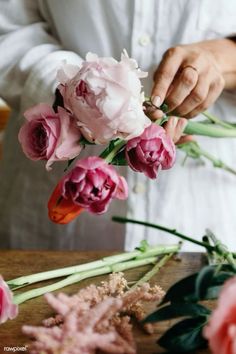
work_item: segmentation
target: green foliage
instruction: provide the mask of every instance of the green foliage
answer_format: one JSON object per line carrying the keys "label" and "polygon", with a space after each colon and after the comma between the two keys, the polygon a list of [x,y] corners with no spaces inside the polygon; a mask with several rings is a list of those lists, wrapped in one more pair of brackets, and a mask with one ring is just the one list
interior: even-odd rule
{"label": "green foliage", "polygon": [[187,317],[198,316],[206,316],[210,314],[210,310],[200,304],[195,303],[179,302],[175,302],[168,305],[162,307],[155,311],[145,318],[144,322],[151,322],[151,323],[163,321],[185,316]]}
{"label": "green foliage", "polygon": [[211,313],[210,309],[197,302],[200,301],[217,299],[223,283],[236,274],[235,265],[225,264],[219,264],[217,265],[211,265],[203,267],[199,272],[188,276],[182,279],[170,287],[158,309],[147,316],[143,322],[150,322],[152,323],[179,318],[182,319],[174,325],[158,340],[158,344],[172,353],[182,353],[191,352],[199,348],[206,346],[207,342],[202,335],[202,329],[206,324]]}
{"label": "green foliage", "polygon": [[195,281],[197,277],[198,273],[196,273],[182,279],[176,283],[172,286],[170,288],[167,292],[163,300],[162,299],[162,304],[169,302],[175,302],[194,301],[195,299]]}
{"label": "green foliage", "polygon": [[111,164],[113,165],[122,166],[126,166],[128,164],[126,158],[125,153],[125,149],[122,149],[112,160]]}
{"label": "green foliage", "polygon": [[203,338],[202,334],[202,330],[206,323],[206,317],[199,316],[192,318],[186,319],[179,322],[173,326],[168,330],[166,332],[158,341],[159,345],[165,348],[173,353],[182,353],[191,352],[197,348],[202,348],[207,345],[207,341]]}
{"label": "green foliage", "polygon": [[148,240],[142,240],[140,243],[140,245],[134,249],[141,251],[141,252],[145,252],[149,250],[150,248],[150,246],[148,242],[146,241]]}

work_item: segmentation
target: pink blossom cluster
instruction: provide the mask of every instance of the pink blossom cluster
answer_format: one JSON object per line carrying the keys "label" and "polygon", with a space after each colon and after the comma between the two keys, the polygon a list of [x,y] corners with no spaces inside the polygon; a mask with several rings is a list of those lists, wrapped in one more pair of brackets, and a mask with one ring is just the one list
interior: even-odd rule
{"label": "pink blossom cluster", "polygon": [[[123,51],[120,62],[110,57],[101,58],[89,52],[80,67],[66,64],[58,71],[59,86],[57,91],[61,101],[52,107],[47,104],[41,103],[27,110],[25,114],[26,121],[19,131],[19,141],[26,156],[32,160],[46,160],[46,170],[51,170],[51,165],[56,161],[72,161],[79,156],[86,143],[107,144],[118,139],[124,143],[115,155],[122,152],[129,166],[136,172],[142,172],[150,178],[156,178],[159,170],[171,168],[175,160],[175,145],[162,127],[151,122],[144,112],[144,96],[140,79],[147,75],[138,68],[137,62]],[[103,155],[106,162],[97,157],[89,157],[77,162],[72,170],[61,180],[56,188],[57,193],[60,192],[56,201],[52,206],[51,199],[55,200],[55,193],[50,199],[49,203],[50,207],[49,216],[53,222],[67,223],[79,214],[77,206],[98,214],[105,212],[112,198],[124,199],[128,197],[126,181],[110,166],[114,160]],[[65,209],[67,214],[73,209],[69,218],[63,214]],[[63,208],[59,207],[59,213],[57,207],[63,199]]]}
{"label": "pink blossom cluster", "polygon": [[44,326],[39,327],[27,326],[23,326],[23,332],[29,336],[35,339],[30,346],[30,353],[38,354],[42,352],[46,353],[55,354],[63,351],[64,354],[95,354],[98,350],[102,353],[109,353],[132,354],[136,353],[136,347],[132,331],[131,315],[137,316],[139,320],[145,316],[142,303],[146,301],[160,301],[164,294],[163,290],[157,286],[151,288],[147,283],[139,287],[127,291],[127,283],[121,272],[110,275],[109,281],[105,282],[100,286],[91,285],[72,296],[67,295],[62,293],[55,296],[51,294],[46,294],[46,299],[49,304],[57,313],[56,317],[48,319],[44,321]]}

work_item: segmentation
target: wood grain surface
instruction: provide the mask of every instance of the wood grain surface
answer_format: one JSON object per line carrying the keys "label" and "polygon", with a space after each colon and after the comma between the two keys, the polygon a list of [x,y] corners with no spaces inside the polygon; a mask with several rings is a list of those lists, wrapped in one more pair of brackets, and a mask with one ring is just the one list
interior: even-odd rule
{"label": "wood grain surface", "polygon": [[[37,272],[44,271],[91,261],[112,254],[107,252],[49,251],[0,251],[0,272],[6,280],[20,276]],[[21,327],[23,324],[36,325],[40,325],[42,320],[54,314],[42,296],[20,305],[20,309],[18,317],[0,326],[0,353],[3,354],[7,352],[3,347],[20,347],[30,342],[21,332]],[[155,283],[162,286],[166,290],[176,281],[187,275],[199,270],[205,261],[204,255],[199,253],[182,253],[179,260],[171,259],[150,282]],[[140,328],[135,328],[135,337],[137,342],[138,354],[163,353],[163,350],[157,346],[156,339],[170,326],[171,322],[165,321],[155,326],[155,333],[152,335],[146,335]],[[93,283],[97,284],[102,280],[106,279],[106,276],[100,276],[92,279],[85,280],[80,283],[72,285],[63,289],[65,293],[73,294],[81,288]],[[152,267],[146,266],[124,272],[128,281],[136,281]],[[49,281],[40,283],[27,288],[28,289],[45,285],[54,281]],[[198,354],[209,353],[206,349]],[[23,351],[17,351],[17,353],[23,353]],[[154,306],[149,310],[154,310]]]}

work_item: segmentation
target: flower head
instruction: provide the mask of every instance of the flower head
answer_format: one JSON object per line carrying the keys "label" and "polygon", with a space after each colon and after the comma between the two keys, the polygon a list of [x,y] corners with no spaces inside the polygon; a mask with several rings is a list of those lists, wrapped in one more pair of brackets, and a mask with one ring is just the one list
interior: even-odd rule
{"label": "flower head", "polygon": [[98,214],[105,213],[111,200],[115,198],[120,199],[126,199],[128,195],[128,189],[126,181],[123,177],[118,175],[114,167],[107,164],[106,161],[98,157],[87,157],[89,158],[82,159],[78,161],[73,169],[63,178],[61,186],[61,191],[63,199],[71,199],[75,205],[78,205],[94,213]]}
{"label": "flower head", "polygon": [[26,120],[25,124],[21,128],[18,137],[25,155],[32,160],[47,160],[46,168],[49,170],[51,165],[54,161],[59,161],[72,159],[80,153],[82,147],[79,142],[81,135],[79,130],[70,114],[60,107],[58,109],[58,113],[55,113],[49,105],[41,103],[29,109],[24,113]]}
{"label": "flower head", "polygon": [[126,156],[129,166],[135,171],[139,172],[143,172],[148,177],[153,179],[157,177],[157,173],[159,169],[168,169],[172,167],[174,163],[176,154],[175,146],[171,138],[167,135],[165,131],[162,127],[153,123],[149,126],[148,126],[140,136],[129,140],[126,146]]}
{"label": "flower head", "polygon": [[[119,138],[127,140],[141,134],[145,128],[150,124],[150,120],[146,116],[143,111],[143,95],[141,92],[141,85],[140,78],[147,75],[137,68],[137,64],[135,60],[128,57],[128,55],[124,52],[121,57],[121,61],[117,62],[114,58],[108,57],[99,58],[96,54],[88,53],[86,59],[76,73],[75,68],[66,68],[60,70],[58,77],[61,84],[59,87],[64,100],[65,107],[76,117],[77,123],[82,133],[87,140],[100,144],[105,144],[114,139]],[[74,72],[74,77],[71,76]]]}
{"label": "flower head", "polygon": [[3,279],[1,275],[0,276],[0,323],[4,323],[5,322],[9,319],[14,319],[18,314],[18,306],[13,303],[13,296],[7,284]]}
{"label": "flower head", "polygon": [[76,218],[83,210],[84,209],[80,206],[75,204],[71,198],[66,198],[68,199],[63,198],[61,194],[61,188],[62,190],[61,182],[59,182],[52,193],[48,202],[48,214],[51,221],[58,224],[66,224],[70,222]]}
{"label": "flower head", "polygon": [[209,322],[203,331],[204,337],[208,340],[209,346],[213,354],[236,354],[236,277],[233,277],[226,282],[220,294],[218,301],[218,305],[210,317]]}

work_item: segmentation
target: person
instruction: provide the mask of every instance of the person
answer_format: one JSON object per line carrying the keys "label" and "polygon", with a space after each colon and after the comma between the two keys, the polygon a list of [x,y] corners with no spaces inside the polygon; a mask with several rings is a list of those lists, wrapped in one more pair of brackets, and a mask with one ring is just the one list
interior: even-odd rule
{"label": "person", "polygon": [[[111,222],[111,215],[127,215],[136,219],[147,220],[176,228],[199,239],[204,233],[205,227],[209,227],[231,247],[235,248],[234,236],[236,227],[235,209],[236,205],[236,178],[207,164],[203,166],[197,161],[188,161],[184,167],[180,164],[184,156],[179,153],[174,168],[160,173],[157,180],[149,180],[144,175],[122,168],[122,174],[126,176],[130,190],[127,202],[113,202],[108,213],[101,216],[82,213],[76,221],[66,226],[52,224],[48,219],[46,205],[50,194],[63,172],[64,164],[56,163],[51,173],[46,172],[43,163],[29,161],[22,153],[17,137],[23,118],[24,110],[39,102],[52,102],[56,83],[56,73],[63,60],[73,64],[80,64],[87,52],[94,52],[101,56],[112,56],[119,60],[123,47],[136,60],[142,69],[149,72],[149,78],[143,81],[145,93],[151,94],[154,103],[158,106],[165,100],[170,110],[183,117],[192,118],[211,106],[212,112],[224,119],[234,122],[236,110],[235,92],[236,84],[236,45],[233,38],[236,32],[236,1],[210,0],[144,0],[36,0],[0,0],[0,94],[12,108],[12,115],[5,134],[4,157],[1,163],[0,190],[0,244],[2,248],[90,249],[133,248],[144,238],[153,243],[174,243],[175,239],[155,230],[131,224],[122,225]],[[199,138],[200,143],[211,153],[220,157],[233,167],[236,162],[236,140]],[[173,118],[167,128],[176,141],[180,136],[186,123],[183,119],[180,124]],[[96,154],[94,148],[87,148],[87,155]],[[194,245],[186,244],[183,249],[194,250]],[[155,111],[152,118],[159,114]]]}

